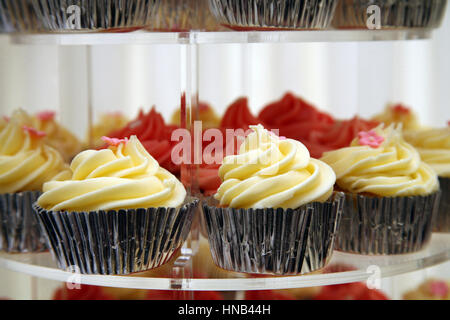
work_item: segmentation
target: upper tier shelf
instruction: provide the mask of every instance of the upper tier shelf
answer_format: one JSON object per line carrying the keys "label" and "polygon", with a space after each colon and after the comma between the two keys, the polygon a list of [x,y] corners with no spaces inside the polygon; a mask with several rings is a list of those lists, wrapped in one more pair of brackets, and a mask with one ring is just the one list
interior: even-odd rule
{"label": "upper tier shelf", "polygon": [[44,34],[16,34],[11,36],[12,43],[16,44],[39,45],[121,45],[127,44],[132,45],[165,44],[214,44],[237,43],[283,43],[328,42],[373,41],[389,41],[402,40],[429,39],[432,34],[432,29],[406,29],[402,30],[335,30],[313,31],[276,31],[222,32],[184,32],[180,33],[166,32],[148,32],[140,31],[125,33],[66,33]]}
{"label": "upper tier shelf", "polygon": [[[450,234],[444,234],[434,233],[430,242],[422,251],[416,253],[392,256],[366,256],[334,252],[330,265],[345,265],[353,268],[355,270],[342,272],[332,271],[299,276],[281,277],[266,277],[250,278],[241,273],[225,273],[218,268],[209,279],[191,279],[187,277],[180,279],[165,278],[142,276],[115,276],[93,275],[76,275],[56,268],[50,253],[28,254],[0,254],[0,268],[4,268],[38,277],[61,281],[76,280],[84,284],[101,286],[139,289],[182,290],[206,290],[229,291],[254,290],[283,289],[328,285],[364,281],[375,276],[389,277],[414,271],[433,266],[450,260]],[[205,263],[201,263],[202,267],[207,268]],[[196,270],[202,272],[206,270]]]}

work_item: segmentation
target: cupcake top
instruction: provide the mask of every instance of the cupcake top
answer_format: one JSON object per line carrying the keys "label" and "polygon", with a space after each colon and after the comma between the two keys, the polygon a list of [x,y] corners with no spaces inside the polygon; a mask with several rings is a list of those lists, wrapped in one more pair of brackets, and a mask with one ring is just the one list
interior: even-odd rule
{"label": "cupcake top", "polygon": [[[198,102],[198,121],[202,121],[202,126],[204,129],[213,128],[217,128],[220,126],[221,118],[219,117],[211,106],[203,102]],[[173,114],[171,118],[171,122],[173,125],[180,126],[181,124],[181,111],[179,107]],[[187,122],[190,123],[190,113],[187,109],[187,115],[188,119]]]}
{"label": "cupcake top", "polygon": [[75,154],[76,155],[82,148],[81,143],[78,138],[74,135],[68,130],[58,123],[55,119],[55,112],[51,111],[44,111],[35,115],[32,120],[33,126],[39,130],[46,133],[45,139],[47,144],[51,146],[60,152],[64,159],[69,162]]}
{"label": "cupcake top", "polygon": [[102,146],[104,142],[103,143],[102,137],[107,135],[114,130],[116,130],[125,127],[129,121],[129,120],[125,115],[120,112],[111,112],[109,113],[105,113],[101,114],[98,123],[93,126],[90,132],[93,142],[94,147],[98,147]]}
{"label": "cupcake top", "polygon": [[416,114],[409,108],[401,104],[394,105],[388,105],[383,112],[373,117],[373,120],[381,122],[387,125],[397,123],[401,123],[404,130],[415,130],[421,127],[417,118]]}
{"label": "cupcake top", "polygon": [[41,191],[44,183],[54,179],[58,180],[65,179],[70,177],[68,168],[58,151],[44,143],[46,134],[36,129],[31,126],[32,121],[31,117],[22,110],[17,110],[10,119],[6,118],[0,130],[0,193],[13,193],[25,191]]}
{"label": "cupcake top", "polygon": [[221,206],[236,208],[297,208],[304,204],[312,202],[324,202],[331,196],[335,180],[335,175],[331,168],[321,161],[311,158],[308,150],[303,144],[295,140],[279,137],[265,129],[262,125],[250,126],[253,132],[248,135],[239,150],[239,154],[225,157],[219,171],[219,176],[223,182],[216,193],[215,198],[220,201]]}
{"label": "cupcake top", "polygon": [[247,130],[251,125],[255,125],[262,122],[254,116],[251,112],[248,103],[248,99],[245,97],[241,97],[232,103],[227,109],[221,120],[220,124],[220,128],[225,129],[242,129]]}
{"label": "cupcake top", "polygon": [[171,154],[173,148],[176,142],[172,141],[171,138],[172,132],[179,127],[172,125],[166,125],[163,117],[154,107],[147,113],[140,109],[138,116],[124,127],[109,133],[108,136],[114,138],[123,139],[135,135],[152,157],[156,159],[159,165],[173,173],[178,174],[180,170],[180,166],[176,164],[172,161]]}
{"label": "cupcake top", "polygon": [[160,167],[157,161],[149,154],[136,137],[132,136],[130,140],[126,139],[116,139],[104,137],[105,142],[109,142],[109,148],[101,150],[88,150],[80,153],[73,160],[70,167],[72,174],[71,179],[66,181],[51,182],[44,184],[44,193],[38,200],[38,205],[47,210],[58,211],[74,211],[78,212],[85,211],[112,210],[163,207],[179,207],[185,201],[186,191],[180,181],[168,171]]}
{"label": "cupcake top", "polygon": [[450,123],[449,126],[445,128],[427,129],[415,131],[408,131],[404,132],[405,140],[413,145],[418,151],[423,161],[432,167],[439,176],[443,177],[450,178]]}
{"label": "cupcake top", "polygon": [[355,193],[367,193],[380,196],[403,196],[426,195],[436,191],[439,187],[437,176],[431,168],[422,161],[418,152],[413,146],[404,141],[401,131],[401,125],[391,125],[387,128],[381,125],[376,128],[367,132],[360,132],[357,137],[348,147],[324,153],[322,160],[330,165],[336,173],[338,186],[345,191]]}

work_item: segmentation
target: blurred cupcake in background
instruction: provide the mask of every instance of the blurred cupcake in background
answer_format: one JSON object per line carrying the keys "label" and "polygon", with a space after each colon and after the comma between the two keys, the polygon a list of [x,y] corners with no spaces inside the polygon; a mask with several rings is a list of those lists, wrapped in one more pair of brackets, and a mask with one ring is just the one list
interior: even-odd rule
{"label": "blurred cupcake in background", "polygon": [[349,147],[324,153],[321,160],[330,165],[336,174],[336,180],[337,190],[346,192],[346,199],[335,248],[344,251],[363,254],[398,254],[419,251],[430,239],[433,218],[437,212],[439,197],[439,183],[436,174],[431,167],[422,161],[418,152],[413,146],[404,141],[401,130],[401,125],[391,125],[387,127],[381,125],[375,129],[365,132],[360,132],[358,136]]}
{"label": "blurred cupcake in background", "polygon": [[404,300],[450,300],[450,283],[449,281],[434,279],[429,279],[421,284],[418,288],[409,291],[404,294],[403,297]]}
{"label": "blurred cupcake in background", "polygon": [[155,158],[160,165],[174,174],[178,175],[180,171],[180,166],[176,164],[172,161],[171,154],[173,147],[176,145],[177,141],[171,141],[171,137],[172,131],[178,128],[178,126],[166,124],[162,115],[153,108],[147,113],[140,109],[138,116],[123,127],[112,131],[107,134],[110,138],[124,139],[135,135],[150,154],[151,156]]}
{"label": "blurred cupcake in background", "polygon": [[435,231],[446,232],[450,232],[450,122],[447,127],[417,130],[409,130],[404,132],[405,139],[417,149],[423,161],[429,165],[438,175],[440,183],[440,187],[442,192],[439,209],[434,229]]}
{"label": "blurred cupcake in background", "polygon": [[[198,105],[198,119],[195,121],[201,121],[203,129],[216,128],[220,127],[221,118],[219,117],[211,106],[205,103],[200,102]],[[178,108],[173,114],[171,118],[171,124],[178,126],[181,126],[180,117],[181,112]],[[190,124],[190,115],[189,110],[187,110],[188,116],[186,121]]]}
{"label": "blurred cupcake in background", "polygon": [[127,117],[121,112],[110,112],[101,114],[99,119],[97,123],[91,128],[88,141],[92,141],[92,147],[96,148],[100,147],[104,145],[104,141],[102,139],[103,136],[108,136],[109,133],[115,130],[125,127],[129,121],[128,117]]}
{"label": "blurred cupcake in background", "polygon": [[56,113],[52,111],[44,111],[34,115],[32,120],[32,124],[37,130],[45,132],[46,134],[45,140],[47,144],[53,147],[60,152],[66,161],[69,162],[76,154],[82,150],[82,144],[76,136],[67,129],[60,124],[55,120]]}
{"label": "blurred cupcake in background", "polygon": [[61,155],[57,150],[47,144],[46,133],[32,127],[33,121],[32,117],[22,110],[16,110],[11,117],[2,119],[0,133],[0,250],[11,252],[32,252],[46,250],[45,240],[33,211],[32,206],[41,193],[44,183],[53,180],[64,180],[70,178],[68,167]]}
{"label": "blurred cupcake in background", "polygon": [[401,123],[403,130],[416,130],[422,128],[418,120],[416,115],[411,108],[407,107],[402,104],[389,104],[382,113],[376,115],[371,119],[383,123],[387,126],[391,124]]}
{"label": "blurred cupcake in background", "polygon": [[286,93],[280,100],[267,105],[259,114],[257,119],[269,129],[278,129],[280,135],[292,139],[298,140],[307,145],[310,140],[310,135],[318,132],[327,131],[335,122],[334,118],[330,115],[321,111],[305,100],[290,93]]}
{"label": "blurred cupcake in background", "polygon": [[319,130],[312,129],[308,137],[304,142],[310,151],[312,156],[316,158],[320,158],[324,152],[330,151],[346,147],[357,137],[359,132],[364,131],[368,131],[378,126],[380,122],[362,119],[356,115],[355,117],[349,120],[336,120],[334,124],[323,128]]}

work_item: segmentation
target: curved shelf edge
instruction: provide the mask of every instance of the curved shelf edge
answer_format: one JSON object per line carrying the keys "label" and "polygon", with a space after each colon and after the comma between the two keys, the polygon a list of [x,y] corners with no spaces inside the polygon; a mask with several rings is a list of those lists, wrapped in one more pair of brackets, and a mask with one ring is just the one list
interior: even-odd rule
{"label": "curved shelf edge", "polygon": [[366,30],[326,30],[304,31],[244,31],[236,32],[232,31],[210,32],[204,32],[196,31],[176,33],[177,32],[154,32],[138,31],[126,33],[59,33],[37,34],[12,34],[10,37],[11,43],[15,44],[30,45],[104,45],[131,44],[135,45],[154,44],[226,44],[239,43],[243,44],[248,43],[290,43],[313,42],[340,42],[363,41],[385,41],[431,39],[432,29],[410,29],[388,30]]}
{"label": "curved shelf edge", "polygon": [[330,265],[337,264],[354,265],[358,270],[351,271],[328,273],[318,273],[298,276],[245,278],[243,274],[239,274],[234,278],[206,279],[179,279],[124,276],[90,275],[76,274],[55,268],[50,253],[26,254],[0,254],[0,268],[3,268],[37,277],[65,282],[69,282],[100,286],[137,289],[207,291],[211,290],[220,291],[265,290],[285,289],[338,284],[365,281],[374,274],[369,267],[378,266],[380,278],[390,277],[434,266],[450,260],[450,234],[434,234],[430,243],[423,251],[411,254],[395,256],[364,256],[338,252],[334,253]]}

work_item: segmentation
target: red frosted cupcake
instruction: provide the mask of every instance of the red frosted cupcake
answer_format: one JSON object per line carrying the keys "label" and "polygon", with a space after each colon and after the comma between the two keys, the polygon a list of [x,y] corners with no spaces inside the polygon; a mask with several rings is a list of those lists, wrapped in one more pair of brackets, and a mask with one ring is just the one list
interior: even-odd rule
{"label": "red frosted cupcake", "polygon": [[318,110],[312,105],[301,98],[295,96],[291,93],[286,93],[282,99],[267,106],[260,112],[258,117],[269,129],[279,129],[281,135],[291,139],[298,140],[302,142],[310,140],[311,133],[319,131],[326,131],[335,121],[332,116]]}
{"label": "red frosted cupcake", "polygon": [[310,151],[312,156],[316,158],[320,158],[324,152],[330,151],[346,147],[357,137],[359,132],[364,131],[368,131],[376,127],[379,123],[376,121],[365,120],[356,116],[349,120],[336,121],[334,125],[330,126],[325,130],[312,131],[310,134],[309,139],[304,142]]}
{"label": "red frosted cupcake", "polygon": [[177,174],[180,170],[180,166],[174,163],[171,158],[171,152],[176,142],[171,141],[171,132],[179,127],[175,125],[168,125],[166,124],[162,115],[153,108],[146,114],[141,110],[137,118],[129,123],[123,128],[109,133],[108,136],[115,138],[123,139],[135,135],[150,154],[157,160],[160,165],[171,172]]}

